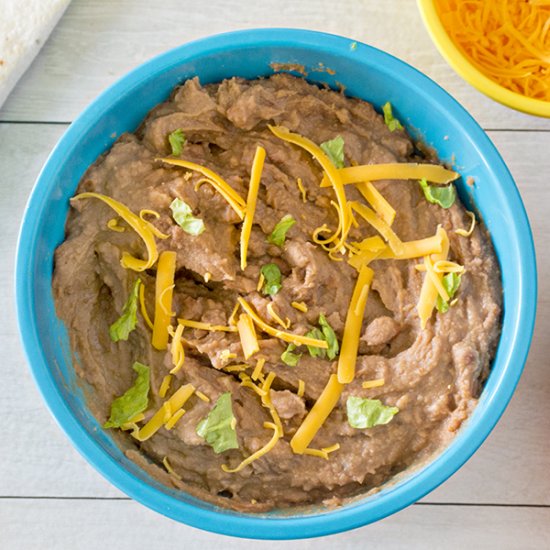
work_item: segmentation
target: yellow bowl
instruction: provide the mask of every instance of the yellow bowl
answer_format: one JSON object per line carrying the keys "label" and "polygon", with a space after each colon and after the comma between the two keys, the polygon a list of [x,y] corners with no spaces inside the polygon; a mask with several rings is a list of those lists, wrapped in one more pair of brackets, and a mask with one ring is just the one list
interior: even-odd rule
{"label": "yellow bowl", "polygon": [[452,41],[442,24],[436,9],[434,0],[417,0],[420,12],[425,25],[433,41],[441,54],[453,69],[470,84],[489,97],[498,102],[519,111],[538,116],[550,118],[550,102],[529,98],[508,89],[494,82],[475,67],[470,62]]}

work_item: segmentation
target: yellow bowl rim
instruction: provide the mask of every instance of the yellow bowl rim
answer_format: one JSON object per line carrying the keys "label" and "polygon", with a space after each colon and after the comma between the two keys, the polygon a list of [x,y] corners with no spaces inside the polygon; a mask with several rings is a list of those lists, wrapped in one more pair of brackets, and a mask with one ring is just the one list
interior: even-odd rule
{"label": "yellow bowl rim", "polygon": [[519,111],[538,116],[550,118],[550,102],[526,97],[520,94],[507,89],[491,80],[469,62],[448,35],[441,22],[436,10],[434,0],[416,0],[425,26],[432,40],[440,53],[453,69],[470,84],[489,97],[507,106]]}

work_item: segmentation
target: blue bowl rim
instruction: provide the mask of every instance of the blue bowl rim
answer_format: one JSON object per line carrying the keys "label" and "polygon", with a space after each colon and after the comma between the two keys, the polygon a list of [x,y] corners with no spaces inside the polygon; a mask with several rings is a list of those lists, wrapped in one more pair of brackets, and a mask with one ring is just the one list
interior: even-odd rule
{"label": "blue bowl rim", "polygon": [[290,517],[267,517],[204,509],[176,499],[139,480],[119,466],[114,458],[105,453],[79,423],[61,396],[42,352],[35,319],[32,297],[32,256],[26,253],[36,237],[35,216],[43,199],[48,195],[47,185],[69,144],[78,139],[81,130],[121,93],[133,88],[153,73],[159,74],[174,64],[194,55],[204,55],[237,46],[308,48],[349,57],[352,39],[336,35],[307,30],[282,28],[264,28],[237,31],[214,35],[187,43],[154,57],[122,77],[98,96],[73,122],[56,145],[38,177],[25,209],[17,245],[15,280],[17,317],[20,335],[31,373],[52,415],[76,448],[88,462],[115,486],[134,499],[159,513],[186,524],[212,532],[240,537],[279,540],[322,536],[356,528],[386,517],[415,502],[434,489],[459,469],[483,443],[508,405],[523,370],[532,338],[536,312],[537,292],[537,274],[533,239],[527,216],[515,183],[498,152],[486,134],[462,106],[436,83],[408,64],[381,50],[356,41],[362,52],[409,76],[412,81],[430,90],[430,95],[457,117],[473,141],[486,143],[486,159],[507,185],[508,199],[516,214],[513,227],[519,226],[518,237],[523,258],[520,268],[521,305],[513,317],[513,339],[507,344],[506,367],[496,383],[494,392],[487,397],[483,416],[470,420],[468,427],[434,460],[379,499],[371,497],[357,503],[320,514]]}

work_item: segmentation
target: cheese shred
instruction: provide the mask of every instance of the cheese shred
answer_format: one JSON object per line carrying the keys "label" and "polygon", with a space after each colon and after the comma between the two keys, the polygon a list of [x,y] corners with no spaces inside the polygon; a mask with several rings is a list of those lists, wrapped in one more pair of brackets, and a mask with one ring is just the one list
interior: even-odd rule
{"label": "cheese shred", "polygon": [[157,270],[155,288],[155,313],[153,325],[152,345],[155,349],[160,350],[166,349],[168,341],[168,329],[172,314],[172,301],[176,263],[176,253],[172,251],[165,251],[160,254]]}
{"label": "cheese shred", "polygon": [[179,159],[167,158],[160,158],[159,160],[167,164],[184,168],[201,173],[207,178],[206,182],[211,184],[223,197],[238,215],[242,221],[244,218],[246,207],[245,200],[222,178],[215,172],[201,165],[192,162]]}
{"label": "cheese shred", "polygon": [[268,313],[270,317],[282,327],[282,328],[287,329],[289,328],[291,323],[289,318],[288,317],[284,320],[282,319],[276,311],[272,302],[269,302],[266,307]]}
{"label": "cheese shred", "polygon": [[250,315],[244,313],[239,316],[237,327],[245,360],[247,359],[259,351],[259,346],[253,322]]}
{"label": "cheese shred", "polygon": [[238,301],[242,308],[262,331],[276,338],[297,345],[306,345],[314,347],[318,347],[324,349],[328,349],[328,345],[326,341],[281,331],[267,324],[252,308],[242,297],[238,297]]}
{"label": "cheese shred", "polygon": [[147,250],[148,256],[148,260],[139,259],[131,255],[127,252],[123,252],[121,258],[121,265],[125,268],[140,272],[150,268],[154,265],[158,258],[158,253],[154,235],[148,223],[144,221],[123,204],[107,196],[98,193],[90,192],[84,192],[73,197],[72,201],[75,201],[87,198],[95,198],[100,200],[106,204],[114,210],[143,240]]}
{"label": "cheese shred", "polygon": [[172,375],[169,374],[164,377],[159,389],[158,395],[163,399],[166,395],[170,387],[172,379]]}
{"label": "cheese shred", "polygon": [[[444,168],[443,166],[432,164],[400,163],[389,163],[385,164],[360,165],[345,167],[338,170],[341,180],[344,185],[351,184],[355,184],[366,181],[387,180],[419,180],[423,178],[432,183],[439,184],[447,184],[455,180],[459,177],[458,173]],[[330,183],[326,177],[321,181],[321,187],[329,187]]]}
{"label": "cheese shred", "polygon": [[385,383],[385,379],[383,378],[379,378],[381,379],[375,379],[362,382],[362,388],[365,389],[370,389],[380,387],[384,385]]}
{"label": "cheese shred", "polygon": [[266,154],[264,147],[258,146],[253,161],[247,200],[245,209],[244,220],[242,225],[240,241],[240,264],[241,270],[245,270],[247,266],[247,255],[248,247],[256,206],[261,176]]}
{"label": "cheese shred", "polygon": [[338,382],[341,384],[348,384],[353,381],[355,374],[355,367],[359,342],[368,293],[374,274],[373,270],[368,267],[363,266],[360,270],[351,299],[346,318],[341,348],[338,363]]}
{"label": "cheese shred", "polygon": [[303,454],[338,402],[343,389],[344,385],[339,382],[336,374],[332,374],[326,386],[314,405],[307,415],[298,429],[290,441],[290,446],[295,454]]}
{"label": "cheese shred", "polygon": [[142,282],[139,289],[139,297],[141,313],[144,320],[151,330],[153,330],[154,326],[147,311],[145,301],[145,286]]}
{"label": "cheese shred", "polygon": [[145,441],[154,435],[166,422],[165,417],[167,410],[176,411],[170,418],[168,422],[172,419],[179,409],[181,409],[194,392],[196,388],[191,384],[187,384],[180,387],[158,410],[153,416],[139,431],[139,432],[133,436],[140,441]]}
{"label": "cheese shred", "polygon": [[471,236],[475,228],[476,222],[476,217],[474,213],[470,211],[466,211],[466,214],[470,217],[471,221],[470,226],[468,230],[460,228],[455,230],[455,233],[459,235],[464,237],[468,237]]}

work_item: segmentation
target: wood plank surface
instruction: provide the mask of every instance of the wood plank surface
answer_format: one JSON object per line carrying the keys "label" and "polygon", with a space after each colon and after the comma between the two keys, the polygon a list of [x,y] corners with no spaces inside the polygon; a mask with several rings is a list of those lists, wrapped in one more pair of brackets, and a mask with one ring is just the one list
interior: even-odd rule
{"label": "wood plank surface", "polygon": [[243,550],[253,548],[259,550],[297,549],[302,550],[416,550],[435,549],[456,550],[471,549],[494,550],[541,550],[548,547],[548,531],[546,527],[550,522],[550,509],[499,507],[416,505],[377,523],[346,533],[321,538],[289,542],[236,539],[204,532],[166,519],[132,501],[89,501],[12,500],[0,502],[0,515],[3,527],[0,536],[1,547],[20,550],[61,549],[96,550],[100,548],[114,548],[118,550],[135,550],[157,548]]}
{"label": "wood plank surface", "polygon": [[127,0],[73,0],[65,15],[43,49],[0,112],[0,120],[71,121],[100,92],[128,71],[153,56],[191,40],[218,33],[247,28],[272,27],[304,28],[343,35],[372,45],[397,56],[424,72],[449,91],[464,105],[485,128],[529,129],[538,128],[550,129],[550,121],[518,113],[491,101],[462,80],[445,62],[432,43],[423,25],[414,0],[363,0],[340,0],[336,5],[333,0],[266,0],[259,2],[236,0],[212,0],[200,3],[200,8],[188,0],[165,0],[158,2]]}

